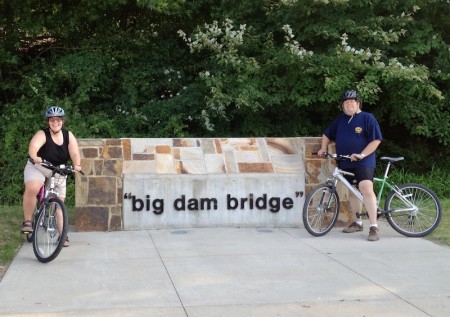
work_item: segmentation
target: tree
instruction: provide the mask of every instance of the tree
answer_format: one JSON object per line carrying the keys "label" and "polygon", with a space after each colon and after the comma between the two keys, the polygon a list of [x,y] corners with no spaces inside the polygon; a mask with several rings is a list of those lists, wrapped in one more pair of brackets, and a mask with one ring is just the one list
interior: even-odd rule
{"label": "tree", "polygon": [[364,99],[364,109],[374,113],[381,123],[385,140],[381,149],[408,156],[412,168],[423,171],[430,167],[429,157],[443,166],[448,165],[449,113],[449,16],[450,6],[444,0],[351,0],[231,0],[223,1],[201,0],[107,0],[87,1],[25,0],[19,2],[0,0],[0,37],[0,82],[2,93],[0,100],[0,177],[7,190],[0,193],[3,201],[15,201],[20,193],[22,166],[29,138],[43,124],[42,115],[47,106],[57,103],[69,113],[69,128],[79,137],[130,137],[287,136],[320,136],[323,129],[337,113],[337,97],[348,87],[357,87]]}
{"label": "tree", "polygon": [[[450,7],[443,1],[302,1],[298,0],[272,1],[260,1],[252,2],[224,1],[220,7],[230,9],[212,16],[217,20],[196,28],[188,36],[184,30],[180,33],[192,53],[200,55],[206,68],[199,75],[209,89],[206,107],[203,114],[209,127],[223,127],[224,118],[230,123],[224,128],[229,131],[239,126],[237,134],[246,133],[261,135],[320,135],[321,130],[336,113],[337,98],[344,89],[352,87],[359,90],[365,102],[365,109],[375,113],[382,125],[388,149],[404,152],[417,146],[417,140],[427,139],[430,149],[448,144],[449,130],[448,72],[449,66],[447,16]],[[427,156],[415,157],[418,167]],[[234,120],[242,121],[246,124],[233,124]]]}

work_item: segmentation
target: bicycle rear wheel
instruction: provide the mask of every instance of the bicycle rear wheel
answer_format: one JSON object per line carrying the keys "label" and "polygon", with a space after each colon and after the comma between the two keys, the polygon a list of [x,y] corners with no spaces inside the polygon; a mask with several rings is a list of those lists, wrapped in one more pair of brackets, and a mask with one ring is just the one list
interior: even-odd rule
{"label": "bicycle rear wheel", "polygon": [[66,207],[62,201],[58,198],[54,197],[49,200],[48,203],[44,203],[41,207],[38,215],[36,219],[36,223],[33,235],[33,250],[37,259],[41,262],[46,263],[55,259],[58,255],[63,247],[64,241],[67,235],[68,221]]}
{"label": "bicycle rear wheel", "polygon": [[315,187],[307,194],[303,208],[303,222],[306,230],[313,236],[322,236],[328,233],[334,226],[337,220],[340,205],[339,198],[331,185],[327,184],[322,184]]}
{"label": "bicycle rear wheel", "polygon": [[[442,209],[438,198],[435,193],[423,185],[411,183],[398,186],[403,198],[401,198],[394,190],[390,192],[386,199],[385,206],[387,220],[394,230],[408,237],[422,237],[427,235],[433,231],[439,224],[442,216]],[[408,200],[408,204],[403,199]]]}

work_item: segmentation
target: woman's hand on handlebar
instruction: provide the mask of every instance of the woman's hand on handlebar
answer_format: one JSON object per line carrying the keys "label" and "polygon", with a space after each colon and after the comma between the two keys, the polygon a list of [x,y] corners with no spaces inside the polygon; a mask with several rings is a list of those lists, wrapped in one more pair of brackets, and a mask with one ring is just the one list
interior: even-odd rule
{"label": "woman's hand on handlebar", "polygon": [[30,157],[32,163],[35,164],[40,164],[44,161],[43,160],[41,157],[37,156],[35,157]]}

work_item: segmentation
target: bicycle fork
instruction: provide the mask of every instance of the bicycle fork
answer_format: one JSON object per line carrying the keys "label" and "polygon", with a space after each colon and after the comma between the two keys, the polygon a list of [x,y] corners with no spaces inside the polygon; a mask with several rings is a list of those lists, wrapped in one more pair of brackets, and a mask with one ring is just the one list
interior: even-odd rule
{"label": "bicycle fork", "polygon": [[[332,201],[331,197],[336,193],[336,189],[337,181],[329,180],[328,179],[327,184],[331,187],[325,188],[324,187],[323,191],[319,204],[321,211],[327,212],[330,210]],[[326,202],[324,202],[325,198],[328,193],[328,198]]]}

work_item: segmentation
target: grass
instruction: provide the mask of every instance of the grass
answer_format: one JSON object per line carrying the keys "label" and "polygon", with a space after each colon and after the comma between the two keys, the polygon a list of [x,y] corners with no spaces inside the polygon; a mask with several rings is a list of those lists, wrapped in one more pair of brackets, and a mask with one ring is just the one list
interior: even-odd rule
{"label": "grass", "polygon": [[0,266],[4,266],[10,262],[14,258],[23,242],[24,242],[25,238],[19,231],[20,225],[22,223],[23,219],[22,209],[20,207],[4,206],[0,206]]}
{"label": "grass", "polygon": [[[23,220],[23,214],[21,206],[0,206],[0,268],[5,267],[13,260],[21,246],[26,240],[25,235],[20,233],[20,226]],[[69,224],[74,224],[74,209],[69,207]]]}
{"label": "grass", "polygon": [[441,245],[450,246],[450,199],[443,199],[441,201],[443,213],[441,221],[439,225],[430,235],[426,237],[429,240]]}

